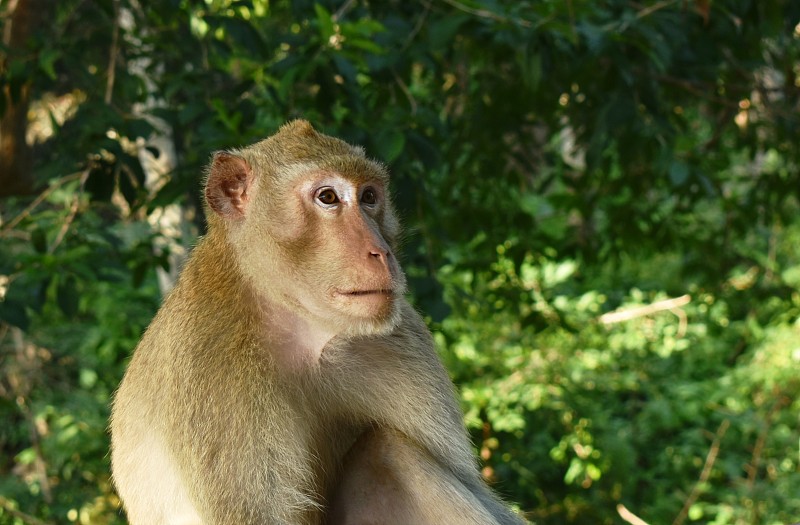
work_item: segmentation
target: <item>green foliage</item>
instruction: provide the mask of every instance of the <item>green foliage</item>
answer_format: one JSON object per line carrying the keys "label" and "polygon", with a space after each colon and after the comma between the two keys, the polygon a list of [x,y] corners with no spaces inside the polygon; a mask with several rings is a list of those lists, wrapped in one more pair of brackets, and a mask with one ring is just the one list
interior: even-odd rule
{"label": "green foliage", "polygon": [[[118,503],[108,478],[107,408],[128,356],[161,300],[157,271],[174,269],[169,235],[152,218],[176,204],[201,228],[199,185],[203,168],[212,151],[259,140],[289,118],[303,116],[327,132],[363,145],[392,169],[394,197],[409,230],[403,254],[415,302],[427,314],[442,356],[460,389],[467,420],[487,477],[537,524],[621,523],[619,504],[649,523],[775,524],[796,521],[800,515],[797,414],[800,407],[800,186],[796,140],[800,122],[800,5],[791,1],[683,2],[512,2],[485,0],[407,3],[213,0],[139,3],[126,0],[48,2],[45,26],[19,51],[0,47],[0,116],[28,85],[35,104],[35,174],[41,185],[39,196],[0,201],[0,416],[0,523],[122,523]],[[175,159],[167,180],[153,184],[143,153]],[[155,133],[171,139],[173,153],[148,140]]]}
{"label": "green foliage", "polygon": [[[158,304],[158,288],[153,284],[152,265],[158,264],[151,245],[154,234],[146,224],[120,221],[108,215],[109,209],[91,207],[76,177],[66,177],[51,184],[40,207],[27,213],[14,202],[6,203],[10,216],[21,219],[2,240],[0,273],[7,277],[4,301],[0,302],[2,363],[2,418],[9,423],[0,430],[0,445],[4,450],[0,484],[4,507],[11,504],[29,514],[59,522],[89,519],[93,523],[112,523],[115,512],[109,479],[107,425],[109,401],[123,371],[123,359],[135,345]],[[0,512],[0,523],[6,523],[14,515]]]}
{"label": "green foliage", "polygon": [[[531,516],[538,522],[569,518],[579,523],[610,523],[620,501],[650,523],[660,523],[663,516],[677,517],[692,491],[700,493],[689,514],[694,521],[722,523],[788,523],[800,510],[789,495],[800,474],[796,453],[799,382],[796,376],[798,355],[800,296],[795,292],[789,301],[776,301],[772,312],[765,301],[743,318],[731,317],[732,306],[742,301],[756,303],[752,296],[760,290],[693,290],[691,303],[634,317],[622,322],[603,322],[615,290],[602,287],[617,270],[616,262],[592,268],[599,281],[587,280],[588,269],[570,260],[528,255],[517,265],[508,256],[508,245],[499,245],[496,263],[482,273],[445,271],[441,272],[454,313],[441,323],[438,341],[462,389],[468,422],[507,493],[518,500],[534,497]],[[629,311],[666,300],[664,292],[630,289],[618,305]],[[711,454],[715,459],[706,478],[700,475]],[[663,265],[662,255],[636,265]],[[768,448],[784,451],[769,459],[764,454]]]}

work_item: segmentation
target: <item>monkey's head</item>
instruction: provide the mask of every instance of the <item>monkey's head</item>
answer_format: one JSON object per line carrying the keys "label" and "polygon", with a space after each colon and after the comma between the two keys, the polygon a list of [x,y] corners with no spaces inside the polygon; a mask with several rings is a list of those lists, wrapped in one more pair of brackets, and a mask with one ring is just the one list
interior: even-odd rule
{"label": "monkey's head", "polygon": [[366,158],[363,149],[319,133],[306,121],[299,120],[285,124],[274,136],[243,149],[215,154],[208,171],[205,193],[209,214],[209,233],[222,233],[232,249],[241,273],[258,297],[285,306],[334,334],[364,335],[389,330],[398,318],[401,298],[405,291],[405,279],[394,254],[399,227],[388,193],[388,173],[383,166]]}

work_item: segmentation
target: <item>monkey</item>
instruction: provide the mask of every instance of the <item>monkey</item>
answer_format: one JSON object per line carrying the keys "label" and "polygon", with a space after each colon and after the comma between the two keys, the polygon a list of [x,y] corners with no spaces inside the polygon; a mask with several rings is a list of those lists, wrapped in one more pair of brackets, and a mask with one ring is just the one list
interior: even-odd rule
{"label": "monkey", "polygon": [[175,285],[139,341],[112,402],[110,426],[112,478],[131,524],[229,525],[238,524],[335,525],[344,524],[513,524],[525,522],[495,495],[480,476],[452,382],[437,355],[430,331],[406,298],[406,278],[396,258],[401,227],[391,201],[388,168],[366,156],[364,149],[316,131],[305,119],[286,123],[273,135],[248,147],[214,153],[206,173],[203,193],[208,228],[191,252]]}

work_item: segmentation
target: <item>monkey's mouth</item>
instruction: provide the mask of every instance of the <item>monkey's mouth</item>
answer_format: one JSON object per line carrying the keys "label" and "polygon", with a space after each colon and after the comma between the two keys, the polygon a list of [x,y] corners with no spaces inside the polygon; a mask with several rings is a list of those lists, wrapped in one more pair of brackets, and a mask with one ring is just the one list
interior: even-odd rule
{"label": "monkey's mouth", "polygon": [[377,320],[382,321],[394,311],[396,292],[388,288],[376,288],[374,289],[360,289],[342,290],[337,292],[334,300],[345,314],[361,320],[375,321]]}
{"label": "monkey's mouth", "polygon": [[375,289],[371,290],[363,290],[343,291],[337,292],[341,295],[349,297],[353,297],[378,296],[390,296],[394,294],[393,290],[389,289]]}

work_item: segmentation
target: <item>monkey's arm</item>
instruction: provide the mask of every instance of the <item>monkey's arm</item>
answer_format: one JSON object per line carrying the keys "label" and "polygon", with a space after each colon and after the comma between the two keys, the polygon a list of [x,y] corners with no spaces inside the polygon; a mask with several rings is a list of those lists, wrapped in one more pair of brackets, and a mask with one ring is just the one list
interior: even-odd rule
{"label": "monkey's arm", "polygon": [[337,392],[346,396],[338,401],[372,425],[351,448],[343,463],[343,473],[333,495],[335,518],[331,523],[464,524],[519,524],[524,522],[493,495],[481,478],[465,428],[454,388],[437,355],[433,341],[423,321],[410,305],[405,305],[402,324],[389,336],[360,343],[329,356],[337,377],[347,378],[346,384],[358,384],[358,390],[342,389]]}
{"label": "monkey's arm", "polygon": [[489,525],[498,523],[470,490],[450,472],[442,467],[425,451],[400,434],[390,430],[374,430],[366,433],[357,441],[345,458],[345,471],[331,502],[328,525],[363,525],[377,523],[388,525]]}

